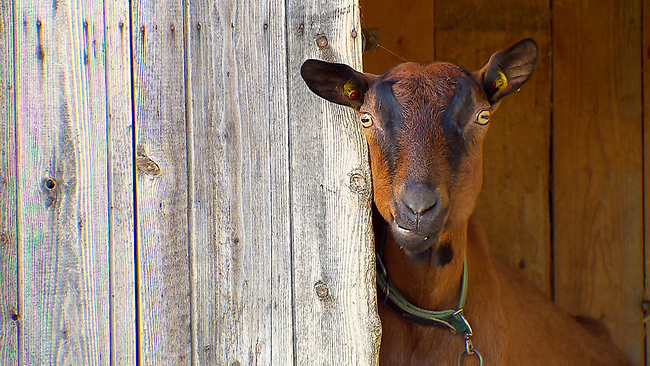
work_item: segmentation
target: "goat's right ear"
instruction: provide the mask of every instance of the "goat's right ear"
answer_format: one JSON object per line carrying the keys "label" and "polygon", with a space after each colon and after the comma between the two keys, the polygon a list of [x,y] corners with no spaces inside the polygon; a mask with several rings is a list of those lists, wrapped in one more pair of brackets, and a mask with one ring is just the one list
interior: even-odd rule
{"label": "goat's right ear", "polygon": [[358,110],[363,103],[365,94],[372,84],[378,78],[376,75],[359,73],[348,66],[343,64],[333,63],[310,59],[304,62],[301,68],[301,75],[312,92],[325,99],[331,102],[351,107]]}

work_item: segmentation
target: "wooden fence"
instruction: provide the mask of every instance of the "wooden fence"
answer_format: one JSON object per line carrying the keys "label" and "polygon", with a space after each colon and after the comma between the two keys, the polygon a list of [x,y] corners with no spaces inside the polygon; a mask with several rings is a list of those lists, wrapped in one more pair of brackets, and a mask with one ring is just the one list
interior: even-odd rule
{"label": "wooden fence", "polygon": [[[647,356],[642,304],[647,295],[649,261],[646,229],[650,221],[650,147],[650,120],[645,112],[650,104],[650,2],[646,0],[567,1],[563,0],[415,0],[407,2],[384,0],[361,0],[362,20],[366,27],[377,29],[380,43],[402,57],[415,61],[435,59],[453,62],[470,70],[478,70],[492,53],[526,37],[533,37],[540,47],[540,57],[534,76],[518,93],[505,99],[491,120],[484,147],[484,183],[477,209],[495,255],[517,268],[558,304],[571,313],[589,315],[603,319],[611,331],[614,339],[635,365],[643,365]],[[402,60],[381,50],[363,53],[366,71],[381,72]]]}
{"label": "wooden fence", "polygon": [[139,1],[61,0],[36,2],[0,0],[0,365],[151,365],[375,365],[380,329],[374,294],[374,257],[370,219],[370,181],[365,146],[351,111],[329,104],[310,93],[299,76],[299,67],[307,57],[346,62],[360,68],[361,52],[358,5],[354,0],[218,1]]}

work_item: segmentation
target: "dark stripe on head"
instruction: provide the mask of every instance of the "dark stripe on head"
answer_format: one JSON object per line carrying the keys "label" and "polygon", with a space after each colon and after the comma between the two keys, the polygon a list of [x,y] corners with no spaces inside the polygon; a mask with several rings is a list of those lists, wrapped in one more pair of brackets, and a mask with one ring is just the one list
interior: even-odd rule
{"label": "dark stripe on head", "polygon": [[442,117],[442,127],[450,149],[448,159],[455,172],[459,168],[462,156],[466,151],[462,133],[463,129],[474,113],[473,107],[472,88],[471,81],[464,77],[459,77],[454,79],[457,85],[455,92],[445,112]]}
{"label": "dark stripe on head", "polygon": [[379,118],[382,122],[382,128],[387,135],[381,145],[382,151],[388,163],[389,176],[393,176],[395,164],[395,158],[397,157],[398,151],[395,141],[396,135],[403,121],[402,109],[394,94],[392,87],[398,81],[394,80],[382,80],[375,85],[375,98],[376,108],[379,112]]}

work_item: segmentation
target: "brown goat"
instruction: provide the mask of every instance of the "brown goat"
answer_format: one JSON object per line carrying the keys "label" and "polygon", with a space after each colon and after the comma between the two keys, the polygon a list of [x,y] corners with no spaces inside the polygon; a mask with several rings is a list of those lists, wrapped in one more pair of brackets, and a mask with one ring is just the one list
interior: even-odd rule
{"label": "brown goat", "polygon": [[[369,146],[375,207],[383,219],[375,220],[375,230],[382,264],[390,275],[388,294],[381,293],[379,311],[383,327],[380,363],[386,365],[479,365],[479,353],[485,365],[629,365],[628,361],[603,332],[590,332],[595,321],[579,321],[560,310],[517,272],[491,257],[485,235],[472,215],[482,182],[482,142],[487,130],[489,119],[503,97],[519,89],[531,76],[537,60],[537,47],[533,40],[527,39],[494,54],[483,68],[473,73],[448,63],[417,64],[404,62],[381,76],[356,72],[346,65],[309,60],[302,65],[301,74],[311,90],[328,101],[352,107],[359,112],[363,132]],[[454,313],[440,327],[423,325],[425,321],[396,306],[395,295],[397,291],[414,306],[437,311],[450,310]],[[465,302],[460,301],[464,279],[468,282]],[[382,299],[389,294],[387,304]]]}

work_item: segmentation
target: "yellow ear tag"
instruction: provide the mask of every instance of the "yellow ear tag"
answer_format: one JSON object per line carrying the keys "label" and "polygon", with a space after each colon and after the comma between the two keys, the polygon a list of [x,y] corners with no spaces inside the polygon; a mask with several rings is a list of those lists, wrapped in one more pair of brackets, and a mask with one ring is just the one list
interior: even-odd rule
{"label": "yellow ear tag", "polygon": [[349,79],[344,85],[344,94],[350,99],[356,99],[358,96],[358,91],[356,90],[356,86],[353,80]]}
{"label": "yellow ear tag", "polygon": [[508,83],[507,77],[506,76],[503,72],[499,71],[497,71],[497,76],[495,80],[493,81],[492,85],[494,89],[500,89],[503,87],[507,87]]}

